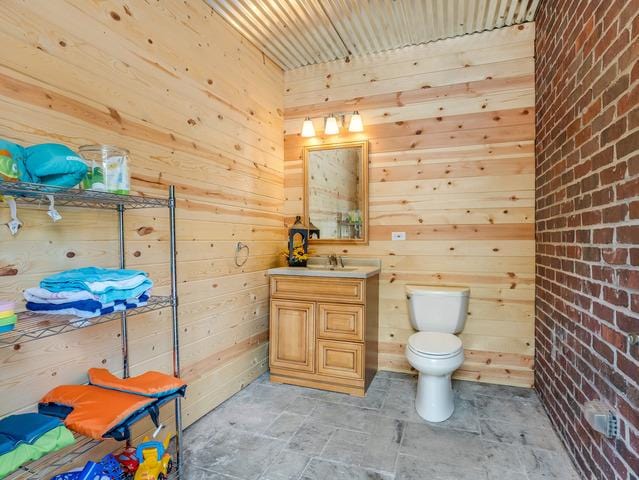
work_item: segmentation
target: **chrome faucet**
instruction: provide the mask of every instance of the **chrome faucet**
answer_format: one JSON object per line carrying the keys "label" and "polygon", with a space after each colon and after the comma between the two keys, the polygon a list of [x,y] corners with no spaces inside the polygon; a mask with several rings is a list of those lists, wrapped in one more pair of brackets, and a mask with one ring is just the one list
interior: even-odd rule
{"label": "chrome faucet", "polygon": [[329,266],[333,269],[338,267],[338,261],[340,266],[341,264],[341,268],[344,268],[344,262],[342,257],[335,254],[331,254],[329,255],[328,256],[328,260]]}

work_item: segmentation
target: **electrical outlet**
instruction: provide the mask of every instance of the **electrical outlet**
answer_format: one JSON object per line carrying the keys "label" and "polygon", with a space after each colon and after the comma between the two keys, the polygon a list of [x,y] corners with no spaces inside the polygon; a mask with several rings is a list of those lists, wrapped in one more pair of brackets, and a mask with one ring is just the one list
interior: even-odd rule
{"label": "electrical outlet", "polygon": [[392,232],[392,237],[390,238],[394,241],[402,240],[406,240],[406,233],[404,232]]}

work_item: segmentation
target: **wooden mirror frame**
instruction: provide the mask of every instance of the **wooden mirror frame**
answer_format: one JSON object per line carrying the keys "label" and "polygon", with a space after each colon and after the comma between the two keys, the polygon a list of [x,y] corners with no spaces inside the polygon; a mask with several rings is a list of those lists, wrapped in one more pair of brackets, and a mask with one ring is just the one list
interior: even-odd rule
{"label": "wooden mirror frame", "polygon": [[368,244],[368,224],[369,226],[368,211],[369,196],[368,187],[368,172],[369,168],[368,149],[368,141],[354,141],[330,144],[324,144],[308,146],[303,146],[303,165],[304,187],[303,195],[304,213],[304,221],[306,225],[310,225],[309,214],[309,183],[308,178],[310,153],[314,151],[330,150],[342,148],[352,148],[356,147],[361,148],[362,152],[360,166],[360,180],[362,191],[362,204],[360,208],[362,215],[362,226],[363,238],[359,239],[309,239],[309,243],[320,244]]}

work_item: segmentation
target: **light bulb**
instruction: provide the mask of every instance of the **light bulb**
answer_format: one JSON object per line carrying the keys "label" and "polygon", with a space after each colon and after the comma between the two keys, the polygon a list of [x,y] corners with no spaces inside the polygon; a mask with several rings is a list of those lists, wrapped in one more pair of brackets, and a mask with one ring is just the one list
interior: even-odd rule
{"label": "light bulb", "polygon": [[355,111],[352,115],[349,124],[349,132],[361,132],[364,130],[361,115],[357,112],[359,111]]}
{"label": "light bulb", "polygon": [[303,123],[301,134],[302,137],[314,137],[315,135],[315,131],[314,127],[313,122],[310,118],[311,117],[306,117]]}
{"label": "light bulb", "polygon": [[325,123],[324,133],[328,135],[334,135],[339,133],[339,128],[337,123],[337,119],[332,115],[331,115],[326,118]]}

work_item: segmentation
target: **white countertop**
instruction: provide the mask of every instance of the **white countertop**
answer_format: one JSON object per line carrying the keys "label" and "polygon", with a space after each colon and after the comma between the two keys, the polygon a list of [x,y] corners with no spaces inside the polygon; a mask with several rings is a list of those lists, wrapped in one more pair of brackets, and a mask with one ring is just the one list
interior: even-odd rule
{"label": "white countertop", "polygon": [[268,270],[268,275],[283,275],[298,276],[321,277],[358,278],[368,278],[378,274],[381,269],[381,261],[377,259],[354,258],[342,257],[344,265],[343,269],[340,262],[338,260],[338,266],[331,269],[328,265],[327,257],[312,257],[308,259],[307,267],[287,267],[273,268]]}

